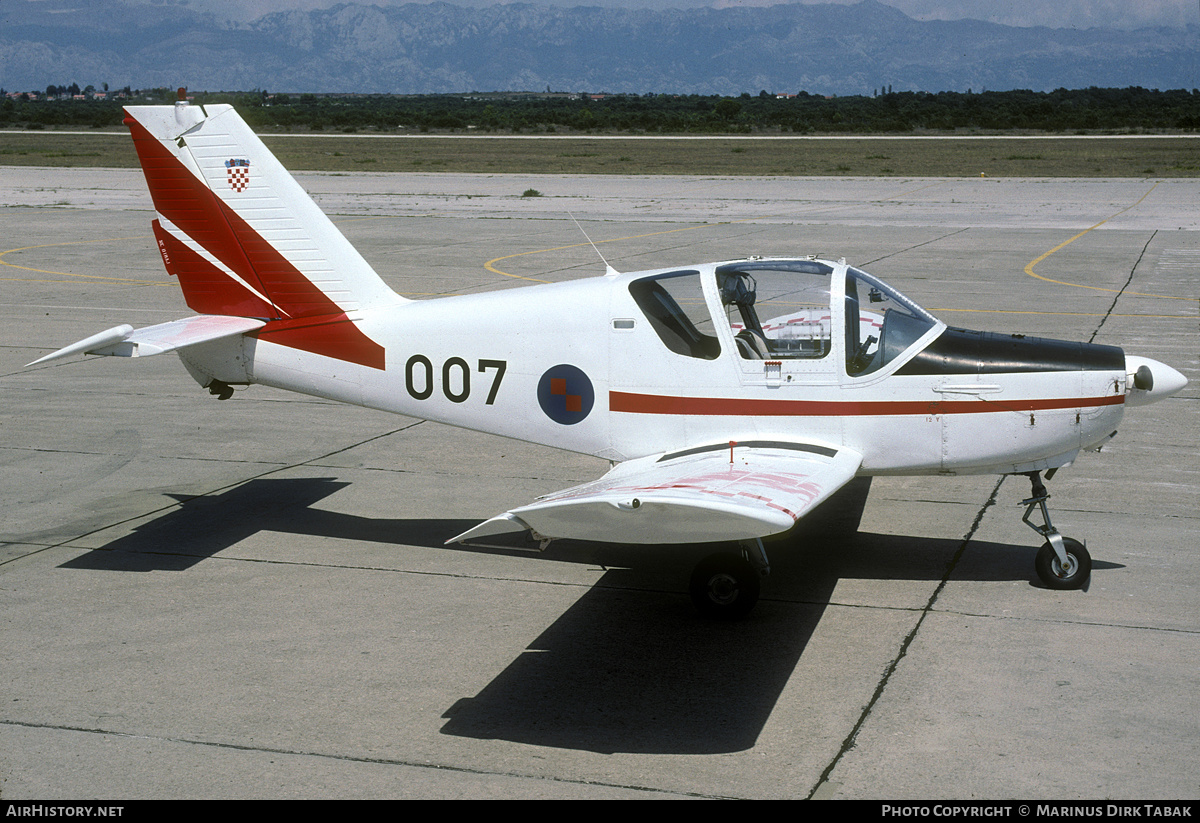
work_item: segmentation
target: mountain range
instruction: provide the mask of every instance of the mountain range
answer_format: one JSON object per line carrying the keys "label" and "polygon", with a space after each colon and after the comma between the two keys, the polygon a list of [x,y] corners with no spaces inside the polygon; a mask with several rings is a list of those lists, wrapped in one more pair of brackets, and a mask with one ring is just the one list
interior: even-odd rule
{"label": "mountain range", "polygon": [[6,0],[0,8],[0,86],[9,91],[44,90],[49,83],[141,88],[186,86],[198,90],[265,90],[287,92],[431,93],[482,91],[573,91],[736,95],[763,91],[836,95],[870,94],[889,87],[894,91],[965,91],[1138,86],[1163,89],[1200,87],[1195,28],[1143,30],[1022,28],[971,20],[918,21],[874,0],[851,5],[780,4],[775,6],[641,10],[606,7],[560,7],[515,3],[476,8],[438,2],[384,7],[350,3],[319,10],[270,13],[251,21],[224,20],[177,5],[127,5],[117,0]]}

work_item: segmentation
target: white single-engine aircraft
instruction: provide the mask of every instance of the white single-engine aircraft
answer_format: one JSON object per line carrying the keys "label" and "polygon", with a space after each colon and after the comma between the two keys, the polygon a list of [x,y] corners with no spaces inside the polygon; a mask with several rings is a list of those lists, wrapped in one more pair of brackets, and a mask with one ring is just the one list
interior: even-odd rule
{"label": "white single-engine aircraft", "polygon": [[[225,400],[235,386],[257,383],[607,458],[615,465],[604,477],[499,515],[447,541],[488,546],[523,541],[534,549],[564,538],[632,544],[723,543],[741,547],[703,560],[692,575],[691,596],[703,613],[733,618],[752,608],[768,565],[761,538],[786,532],[820,504],[845,507],[855,530],[871,475],[1028,474],[1033,485],[1023,520],[1046,539],[1034,565],[1045,586],[1060,589],[1080,588],[1090,576],[1091,560],[1082,543],[1060,535],[1050,522],[1042,478],[1113,436],[1126,406],[1152,402],[1181,390],[1187,380],[1172,367],[1112,347],[950,328],[885,283],[839,260],[754,258],[605,276],[494,292],[411,302],[389,289],[230,106],[180,104],[126,108],[128,125],[158,214],[152,228],[167,271],[177,277],[194,316],[137,330],[123,324],[34,361],[41,364],[79,353],[136,357],[175,351],[199,384]],[[1028,518],[1040,507],[1041,526]]]}

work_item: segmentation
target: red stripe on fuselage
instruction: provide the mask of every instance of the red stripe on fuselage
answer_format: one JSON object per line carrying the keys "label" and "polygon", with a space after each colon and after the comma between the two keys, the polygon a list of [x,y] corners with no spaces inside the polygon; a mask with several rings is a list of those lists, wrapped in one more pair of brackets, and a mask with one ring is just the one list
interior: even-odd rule
{"label": "red stripe on fuselage", "polygon": [[1021,400],[837,401],[822,401],[668,396],[609,391],[610,411],[640,414],[713,416],[826,416],[830,417],[855,416],[972,414],[1006,412],[1030,412],[1042,410],[1118,405],[1124,402],[1124,395],[1083,398],[1052,398]]}

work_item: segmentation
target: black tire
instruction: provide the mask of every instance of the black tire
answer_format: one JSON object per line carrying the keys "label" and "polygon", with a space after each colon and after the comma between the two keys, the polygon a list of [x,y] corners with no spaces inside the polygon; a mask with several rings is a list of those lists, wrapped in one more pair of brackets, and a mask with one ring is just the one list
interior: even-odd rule
{"label": "black tire", "polygon": [[1090,555],[1082,543],[1069,537],[1063,537],[1064,547],[1071,566],[1064,570],[1049,541],[1042,546],[1035,559],[1035,570],[1042,583],[1050,589],[1061,590],[1070,590],[1082,588],[1090,577],[1092,562]]}
{"label": "black tire", "polygon": [[719,553],[707,557],[698,564],[692,574],[689,588],[693,603],[703,616],[727,620],[738,619],[746,615],[755,605],[760,595],[760,575],[753,565],[739,554],[729,553]]}

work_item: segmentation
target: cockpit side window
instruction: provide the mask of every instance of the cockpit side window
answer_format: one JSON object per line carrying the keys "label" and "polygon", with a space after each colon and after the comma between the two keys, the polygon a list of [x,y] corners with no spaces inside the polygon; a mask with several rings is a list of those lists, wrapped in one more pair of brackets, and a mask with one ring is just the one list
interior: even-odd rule
{"label": "cockpit side window", "polygon": [[846,371],[851,376],[863,376],[879,370],[905,351],[937,323],[936,319],[906,297],[870,275],[849,267],[846,274],[845,313]]}
{"label": "cockpit side window", "polygon": [[822,359],[831,351],[830,281],[832,268],[814,260],[749,262],[719,267],[717,271],[717,283],[723,305],[741,358],[751,360]]}
{"label": "cockpit side window", "polygon": [[712,334],[713,324],[703,293],[699,271],[687,270],[640,279],[630,284],[630,293],[656,333],[669,350],[678,354],[708,360],[715,360],[720,354],[719,340]]}

